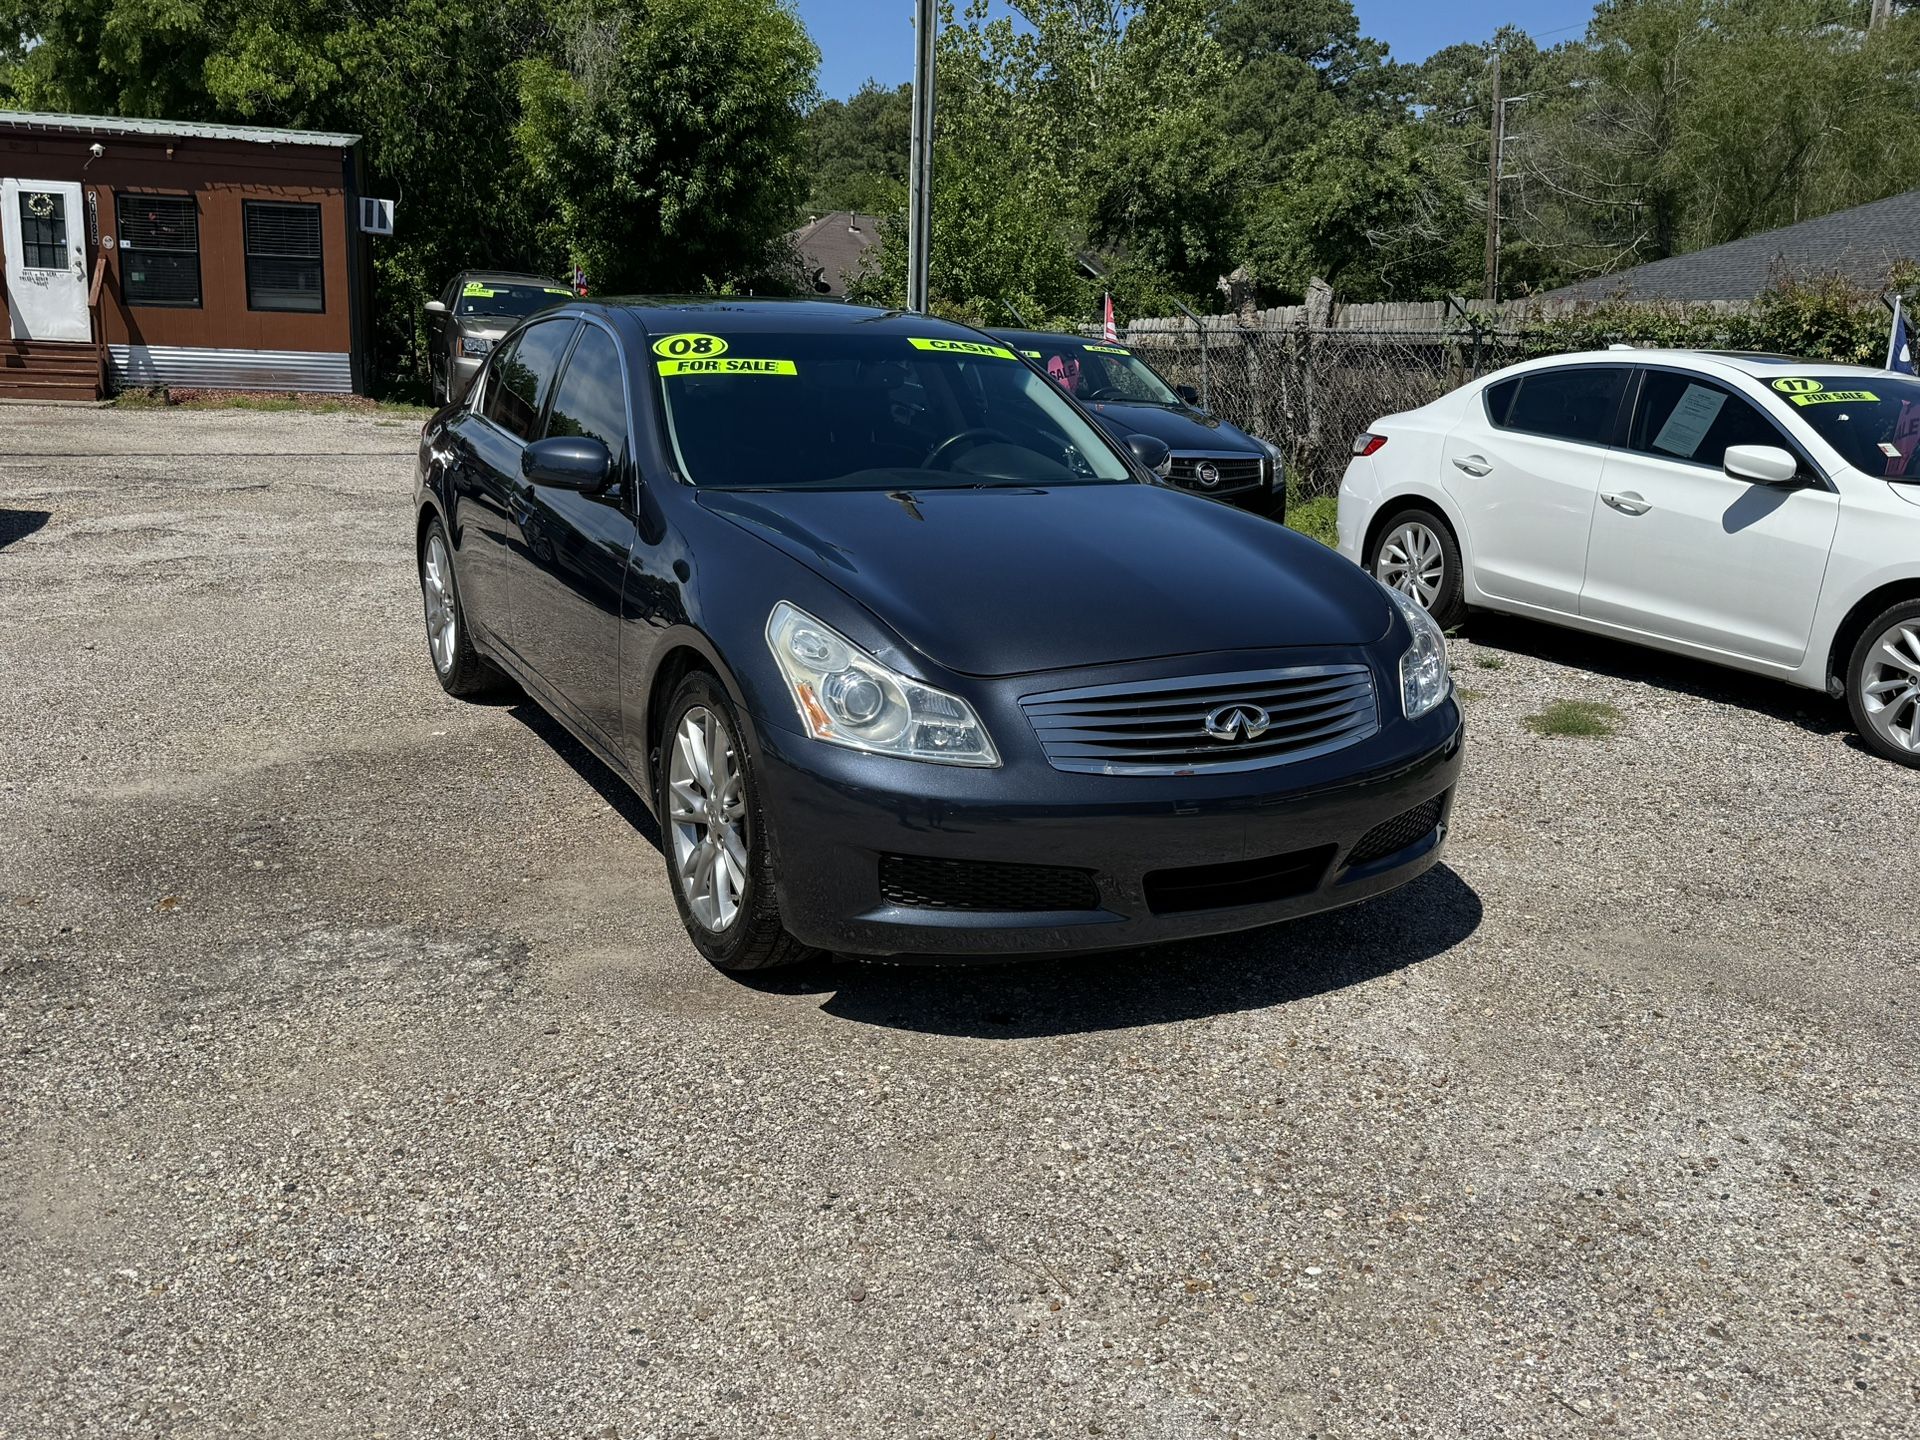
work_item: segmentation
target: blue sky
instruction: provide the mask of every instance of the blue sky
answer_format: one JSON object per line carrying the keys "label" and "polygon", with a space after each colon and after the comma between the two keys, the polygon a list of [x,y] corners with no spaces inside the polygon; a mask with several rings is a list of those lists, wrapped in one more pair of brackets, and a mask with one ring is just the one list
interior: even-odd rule
{"label": "blue sky", "polygon": [[[1449,4],[1436,4],[1431,0],[1355,0],[1362,32],[1387,42],[1395,59],[1416,61],[1449,44],[1487,39],[1503,23],[1519,24],[1546,45],[1577,35],[1593,11],[1591,0],[1513,0],[1499,5],[1490,0],[1455,0]],[[911,79],[913,0],[796,0],[799,12],[823,55],[820,83],[824,95],[843,99],[870,76],[890,85]]]}

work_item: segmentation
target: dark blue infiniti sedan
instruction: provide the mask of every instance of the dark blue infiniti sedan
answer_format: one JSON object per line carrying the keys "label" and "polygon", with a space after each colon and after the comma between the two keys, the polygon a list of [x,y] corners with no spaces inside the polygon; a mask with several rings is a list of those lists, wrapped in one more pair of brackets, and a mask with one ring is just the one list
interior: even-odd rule
{"label": "dark blue infiniti sedan", "polygon": [[1463,739],[1441,634],[1424,612],[1315,541],[1158,481],[1164,443],[1111,436],[1042,372],[991,336],[922,316],[817,302],[656,300],[567,304],[527,320],[498,344],[469,394],[426,425],[419,454],[416,539],[430,657],[443,687],[459,697],[515,681],[642,795],[659,821],[673,895],[697,949],[724,970],[762,969],[825,950],[868,955],[984,956],[1114,948],[1252,927],[1382,894],[1434,865],[1446,834]]}

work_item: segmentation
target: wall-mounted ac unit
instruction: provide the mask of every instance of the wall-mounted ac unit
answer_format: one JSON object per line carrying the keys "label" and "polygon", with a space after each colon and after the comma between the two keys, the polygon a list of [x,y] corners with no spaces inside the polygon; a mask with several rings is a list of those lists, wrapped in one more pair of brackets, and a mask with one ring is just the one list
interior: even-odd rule
{"label": "wall-mounted ac unit", "polygon": [[390,236],[393,232],[395,200],[360,197],[360,231],[372,235]]}

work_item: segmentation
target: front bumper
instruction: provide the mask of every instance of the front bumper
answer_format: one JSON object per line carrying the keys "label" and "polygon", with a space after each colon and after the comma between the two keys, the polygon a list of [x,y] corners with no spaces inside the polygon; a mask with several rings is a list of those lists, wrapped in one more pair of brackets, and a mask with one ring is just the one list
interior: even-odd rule
{"label": "front bumper", "polygon": [[[1371,739],[1312,763],[1239,773],[1157,777],[1068,774],[1040,759],[1011,757],[1000,770],[964,769],[858,754],[762,720],[758,728],[757,781],[786,928],[807,945],[850,954],[975,957],[1104,950],[1242,930],[1352,903],[1395,889],[1435,865],[1441,854],[1462,759],[1463,724],[1452,697],[1419,722],[1396,722]],[[882,884],[883,856],[1088,871],[1090,903],[1055,910],[952,908],[898,902]],[[1382,854],[1377,837],[1399,838],[1390,823],[1433,801],[1438,823]],[[1246,885],[1213,881],[1250,873],[1277,878]],[[1375,854],[1356,860],[1356,845],[1372,835]],[[1194,877],[1177,898],[1167,875]]]}

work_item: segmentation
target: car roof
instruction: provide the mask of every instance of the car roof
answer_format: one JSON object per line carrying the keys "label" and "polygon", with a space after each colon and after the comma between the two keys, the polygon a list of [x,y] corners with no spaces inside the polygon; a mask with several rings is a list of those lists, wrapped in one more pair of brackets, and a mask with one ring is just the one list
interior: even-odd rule
{"label": "car roof", "polygon": [[989,335],[1016,345],[1029,344],[1065,344],[1079,346],[1094,344],[1113,344],[1121,342],[1107,342],[1096,336],[1087,336],[1069,333],[1029,330],[995,329],[986,330]]}
{"label": "car roof", "polygon": [[781,334],[886,333],[981,342],[982,331],[927,315],[811,298],[739,297],[618,296],[596,297],[584,303],[605,313],[622,315],[648,335],[683,329],[726,335],[760,333]]}
{"label": "car roof", "polygon": [[457,273],[454,280],[480,279],[514,281],[547,286],[560,286],[561,282],[554,277],[522,272],[487,269],[467,269]]}
{"label": "car roof", "polygon": [[1888,372],[1872,366],[1758,352],[1620,346],[1613,349],[1571,353],[1537,358],[1523,364],[1527,370],[1550,364],[1576,363],[1647,364],[1717,368],[1757,378],[1777,377],[1784,371],[1816,371],[1827,373],[1883,376]]}

